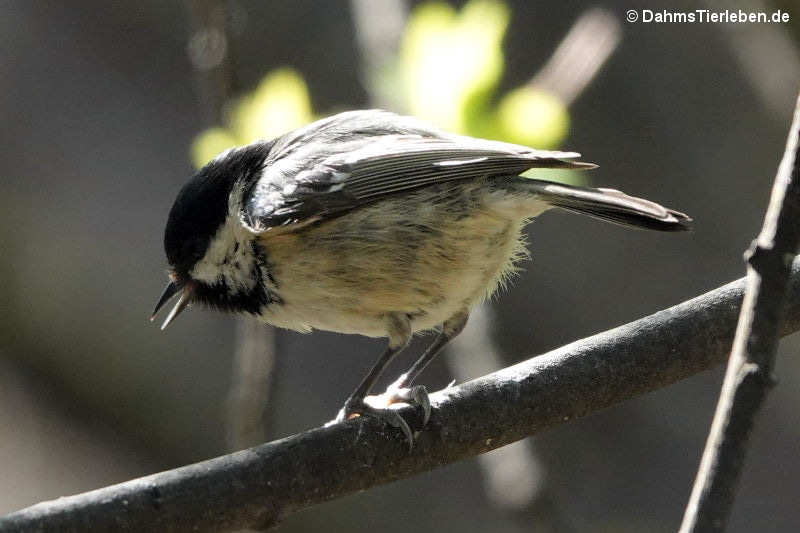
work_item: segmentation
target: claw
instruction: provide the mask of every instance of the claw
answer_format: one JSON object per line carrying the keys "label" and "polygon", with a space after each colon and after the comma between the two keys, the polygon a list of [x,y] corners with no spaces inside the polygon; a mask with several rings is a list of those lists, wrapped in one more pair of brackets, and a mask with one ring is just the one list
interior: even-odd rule
{"label": "claw", "polygon": [[355,403],[347,402],[344,407],[340,410],[335,420],[337,422],[348,420],[364,415],[370,416],[376,418],[393,427],[400,429],[404,436],[409,448],[409,452],[413,451],[414,436],[410,427],[396,409],[388,408],[379,408],[363,402],[359,403]]}
{"label": "claw", "polygon": [[395,404],[408,404],[420,407],[423,412],[423,427],[428,423],[431,413],[431,406],[427,390],[424,386],[420,385],[409,387],[402,386],[406,376],[402,376],[397,381],[388,387],[384,394],[367,396],[361,401],[349,400],[339,412],[334,422],[348,420],[363,415],[372,416],[402,431],[409,445],[409,452],[413,447],[413,432],[408,424],[393,406]]}
{"label": "claw", "polygon": [[413,433],[409,425],[397,411],[393,409],[377,409],[367,406],[366,413],[364,413],[384,421],[390,425],[401,430],[408,444],[409,452],[413,451],[414,438]]}
{"label": "claw", "polygon": [[418,385],[410,387],[405,387],[407,375],[403,374],[393,383],[389,386],[384,394],[377,396],[371,396],[366,398],[370,403],[379,402],[386,406],[398,403],[405,403],[420,407],[423,412],[423,428],[430,419],[431,411],[431,405],[426,387],[422,385]]}
{"label": "claw", "polygon": [[387,399],[389,404],[400,403],[406,403],[418,406],[423,410],[423,427],[429,421],[431,413],[431,406],[427,390],[423,385],[417,385],[409,388],[400,388],[393,391],[387,390],[387,394],[391,393]]}

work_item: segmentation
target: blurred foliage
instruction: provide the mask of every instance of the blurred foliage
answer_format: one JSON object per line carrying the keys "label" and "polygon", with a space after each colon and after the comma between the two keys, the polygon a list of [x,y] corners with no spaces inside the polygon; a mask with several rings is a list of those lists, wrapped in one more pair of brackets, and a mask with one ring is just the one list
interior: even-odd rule
{"label": "blurred foliage", "polygon": [[399,66],[405,94],[405,104],[411,114],[426,118],[451,131],[469,132],[468,125],[479,124],[488,112],[488,99],[501,78],[504,67],[504,58],[501,46],[510,15],[506,6],[500,2],[483,0],[472,0],[458,13],[448,4],[440,2],[425,3],[416,8],[409,19],[401,45]]}
{"label": "blurred foliage", "polygon": [[511,13],[504,3],[496,0],[471,0],[459,12],[444,2],[425,2],[414,10],[409,20],[400,50],[399,68],[403,82],[405,107],[413,115],[425,118],[450,131],[548,149],[558,146],[565,139],[569,126],[569,117],[565,106],[559,98],[530,86],[520,87],[501,97],[497,106],[492,104],[505,67],[505,59],[502,46]]}
{"label": "blurred foliage", "polygon": [[260,139],[270,139],[308,123],[314,119],[308,87],[301,75],[291,68],[280,68],[269,73],[254,91],[233,103],[226,128],[216,127],[205,130],[194,141],[191,154],[193,163],[198,169],[221,152],[234,146],[249,144]]}
{"label": "blurred foliage", "polygon": [[[499,0],[470,0],[460,11],[441,1],[428,1],[417,6],[410,15],[399,49],[399,56],[393,71],[380,73],[384,80],[377,85],[383,90],[396,92],[400,88],[401,94],[387,94],[387,100],[398,102],[399,110],[430,121],[448,131],[526,145],[542,149],[555,148],[563,142],[569,130],[569,115],[565,105],[557,96],[527,85],[515,89],[496,99],[497,87],[504,71],[505,61],[502,45],[511,14],[507,6]],[[253,92],[232,103],[226,126],[207,129],[196,138],[192,148],[192,161],[198,168],[227,148],[277,136],[315,119],[307,85],[299,73],[289,68],[271,71]]]}

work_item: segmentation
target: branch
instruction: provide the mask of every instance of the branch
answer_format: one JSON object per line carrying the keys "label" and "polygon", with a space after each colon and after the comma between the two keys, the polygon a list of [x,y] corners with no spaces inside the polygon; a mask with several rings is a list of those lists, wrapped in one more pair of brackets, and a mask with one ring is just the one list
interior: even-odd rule
{"label": "branch", "polygon": [[[398,432],[373,419],[364,418],[315,429],[243,451],[82,494],[42,503],[0,518],[0,533],[12,532],[150,531],[171,532],[228,530],[247,527],[269,528],[291,512],[377,485],[400,479],[497,448],[567,421],[670,384],[714,366],[725,359],[732,339],[746,280],[741,279],[696,298],[637,321],[579,341],[483,377],[432,395],[433,417],[410,453]],[[783,335],[800,329],[800,258],[792,266],[786,317],[780,330]],[[417,411],[410,410],[407,416],[418,427]]]}
{"label": "branch", "polygon": [[232,382],[228,396],[228,412],[226,427],[228,450],[237,450],[267,441],[270,426],[271,412],[266,408],[275,404],[274,400],[277,360],[275,347],[276,329],[257,321],[252,317],[237,317],[236,346],[233,359]]}
{"label": "branch", "polygon": [[619,21],[611,11],[604,8],[594,7],[583,12],[547,62],[530,82],[531,86],[552,92],[560,97],[568,107],[586,88],[616,49],[621,39],[621,30]]}
{"label": "branch", "polygon": [[[239,449],[265,440],[267,432],[267,417],[266,406],[271,405],[269,400],[273,390],[273,375],[276,364],[274,344],[274,329],[263,324],[257,324],[250,316],[237,319],[236,346],[233,359],[232,384],[227,400],[226,439],[230,450]],[[218,126],[223,123],[226,106],[236,91],[234,32],[230,31],[229,19],[235,6],[226,0],[184,0],[192,29],[187,51],[195,73],[199,104],[208,126]]]}
{"label": "branch", "polygon": [[[546,91],[559,97],[566,107],[572,105],[588,86],[617,48],[621,38],[620,24],[612,12],[604,8],[593,7],[581,13],[545,64],[529,83],[533,88]],[[525,514],[524,525],[516,523],[517,530],[556,529],[557,511],[541,503],[551,499],[546,481],[546,469],[531,441],[523,441],[514,446],[508,446],[493,454],[480,455],[478,463],[481,471],[484,490],[490,502],[507,513]],[[474,309],[464,331],[448,345],[445,354],[449,369],[456,379],[465,380],[470,376],[483,375],[503,366],[504,358],[496,346],[491,342],[495,312],[491,305],[485,304]]]}
{"label": "branch", "polygon": [[726,374],[710,433],[680,531],[684,533],[705,531],[723,531],[729,515],[755,418],[772,383],[772,372],[791,272],[792,260],[800,243],[800,163],[798,159],[800,128],[800,98],[798,98],[784,154],[776,176],[762,230],[745,255],[747,266],[746,293]]}
{"label": "branch", "polygon": [[227,29],[227,2],[219,0],[186,0],[185,2],[190,21],[191,34],[187,44],[187,52],[195,74],[200,106],[207,124],[216,126],[222,122],[224,107],[233,92],[235,81],[231,50],[231,44]]}

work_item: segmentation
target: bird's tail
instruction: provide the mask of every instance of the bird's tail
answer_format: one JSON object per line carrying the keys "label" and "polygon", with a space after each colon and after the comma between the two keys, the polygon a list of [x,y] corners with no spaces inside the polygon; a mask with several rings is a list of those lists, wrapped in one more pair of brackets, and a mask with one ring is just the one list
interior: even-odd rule
{"label": "bird's tail", "polygon": [[540,180],[519,177],[524,183],[517,182],[529,191],[533,189],[539,199],[552,206],[626,226],[663,231],[685,231],[691,229],[691,218],[685,214],[662,206],[654,202],[628,195],[613,189],[580,187]]}

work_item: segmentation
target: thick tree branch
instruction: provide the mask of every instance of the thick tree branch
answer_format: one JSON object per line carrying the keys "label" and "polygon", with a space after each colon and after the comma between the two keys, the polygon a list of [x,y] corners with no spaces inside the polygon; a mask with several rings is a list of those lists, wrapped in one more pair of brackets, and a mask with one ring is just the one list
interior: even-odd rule
{"label": "thick tree branch", "polygon": [[[728,355],[745,284],[744,278],[696,298],[637,321],[579,341],[505,369],[432,395],[433,415],[411,454],[398,432],[368,418],[316,429],[229,455],[82,494],[42,503],[0,518],[0,532],[158,531],[162,532],[217,531],[248,527],[269,527],[291,512],[360,490],[417,474],[509,443],[556,425],[683,379],[720,363]],[[800,259],[793,263],[788,293],[788,308],[780,333],[787,334],[800,329]]]}
{"label": "thick tree branch", "polygon": [[800,147],[800,97],[798,99],[784,154],[776,176],[762,230],[745,255],[747,264],[746,293],[724,382],[709,436],[681,529],[681,533],[723,531],[730,511],[755,418],[772,383],[772,373],[793,258],[800,243],[800,162],[798,154]]}

